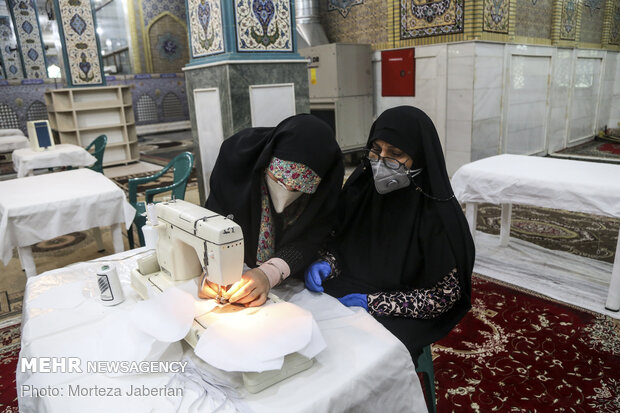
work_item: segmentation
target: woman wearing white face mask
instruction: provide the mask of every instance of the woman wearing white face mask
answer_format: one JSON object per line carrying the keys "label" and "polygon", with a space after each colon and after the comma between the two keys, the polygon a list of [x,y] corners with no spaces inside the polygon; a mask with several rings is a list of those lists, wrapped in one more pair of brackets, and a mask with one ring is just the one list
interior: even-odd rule
{"label": "woman wearing white face mask", "polygon": [[[210,193],[204,207],[225,216],[232,215],[232,219],[242,227],[244,238],[244,262],[251,269],[244,273],[241,281],[233,285],[223,294],[223,298],[235,303],[256,307],[264,303],[270,288],[292,274],[301,274],[316,256],[318,249],[328,235],[344,173],[341,152],[331,129],[326,123],[311,115],[303,114],[288,118],[274,128],[252,128],[241,131],[223,142],[210,181]],[[217,294],[217,287],[204,279],[198,294],[204,298],[214,298]]]}
{"label": "woman wearing white face mask", "polygon": [[448,333],[470,309],[471,276],[474,259],[474,245],[463,213],[452,192],[436,130],[430,118],[418,108],[402,106],[385,111],[374,123],[369,136],[365,160],[348,179],[339,198],[337,226],[322,255],[324,259],[311,265],[305,275],[306,287],[313,291],[330,293],[346,305],[363,307],[405,344],[415,363],[422,348]]}

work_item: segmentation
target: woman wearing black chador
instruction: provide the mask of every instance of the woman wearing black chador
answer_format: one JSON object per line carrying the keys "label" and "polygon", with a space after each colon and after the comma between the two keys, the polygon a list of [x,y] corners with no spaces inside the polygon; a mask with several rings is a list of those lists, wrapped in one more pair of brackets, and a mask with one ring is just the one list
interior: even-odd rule
{"label": "woman wearing black chador", "polygon": [[474,260],[474,244],[462,210],[452,192],[438,135],[430,118],[422,111],[414,107],[402,106],[387,110],[376,120],[371,129],[364,161],[347,181],[339,198],[337,227],[321,253],[322,259],[311,265],[305,273],[306,287],[313,291],[324,291],[336,297],[346,306],[362,306],[406,345],[415,362],[422,348],[446,335],[471,308],[471,277]]}
{"label": "woman wearing black chador", "polygon": [[[248,269],[242,276],[242,280],[229,288],[222,296],[232,302],[249,306],[257,306],[264,303],[270,288],[290,275],[303,274],[303,270],[317,257],[316,253],[329,233],[343,179],[344,169],[341,152],[331,128],[325,123],[313,115],[301,114],[286,119],[274,128],[249,128],[238,133],[223,142],[210,179],[210,192],[205,207],[224,216],[229,216],[242,227],[244,238],[244,261]],[[212,298],[218,295],[217,287],[204,278],[198,294],[204,298]]]}

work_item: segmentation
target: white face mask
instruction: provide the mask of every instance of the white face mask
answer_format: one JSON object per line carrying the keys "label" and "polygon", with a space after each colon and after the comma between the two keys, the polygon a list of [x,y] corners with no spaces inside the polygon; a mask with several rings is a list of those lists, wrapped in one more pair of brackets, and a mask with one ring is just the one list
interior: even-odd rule
{"label": "white face mask", "polygon": [[274,180],[270,178],[268,174],[265,174],[265,178],[272,203],[273,203],[276,213],[281,213],[285,208],[291,204],[300,197],[303,193],[299,191],[289,191],[283,183]]}

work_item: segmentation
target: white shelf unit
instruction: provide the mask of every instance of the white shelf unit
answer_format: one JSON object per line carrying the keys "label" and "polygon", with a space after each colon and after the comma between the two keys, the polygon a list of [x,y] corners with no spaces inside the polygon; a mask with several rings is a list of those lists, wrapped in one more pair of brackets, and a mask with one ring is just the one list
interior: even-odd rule
{"label": "white shelf unit", "polygon": [[139,160],[139,155],[135,121],[130,86],[120,85],[84,88],[58,89],[47,91],[45,97],[51,127],[57,134],[60,143],[66,143],[78,145],[85,147],[101,134],[105,134],[108,139],[103,162],[104,166],[125,164]]}

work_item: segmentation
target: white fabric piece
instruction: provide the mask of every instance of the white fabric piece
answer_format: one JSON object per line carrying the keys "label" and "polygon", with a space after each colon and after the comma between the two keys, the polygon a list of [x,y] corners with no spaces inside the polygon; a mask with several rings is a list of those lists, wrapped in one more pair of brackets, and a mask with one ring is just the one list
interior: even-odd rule
{"label": "white fabric piece", "polygon": [[[128,313],[139,298],[130,285],[130,270],[137,267],[137,259],[150,252],[138,249],[48,272],[27,280],[23,306],[23,326],[21,356],[26,358],[57,354],[90,359],[125,360],[146,357],[150,360],[184,360],[191,358],[200,373],[183,373],[194,385],[173,374],[158,373],[120,376],[97,374],[66,376],[59,374],[22,372],[19,365],[16,374],[18,391],[26,383],[50,383],[67,393],[69,385],[89,390],[95,387],[119,389],[124,393],[134,387],[182,389],[182,396],[119,397],[87,396],[34,398],[18,393],[20,412],[37,412],[85,411],[92,412],[126,411],[137,412],[194,412],[211,411],[222,404],[220,412],[246,411],[243,406],[254,412],[298,412],[349,411],[362,412],[393,411],[426,412],[424,397],[410,357],[404,345],[365,312],[353,312],[331,297],[306,291],[298,280],[290,280],[273,290],[280,297],[311,312],[319,327],[327,346],[317,357],[312,367],[256,394],[249,394],[242,386],[241,373],[228,373],[215,369],[196,357],[192,348],[181,341],[171,344],[155,342],[149,350],[138,329],[126,330],[130,322]],[[104,307],[97,302],[96,268],[103,262],[114,262],[127,300],[115,307]],[[72,309],[34,308],[31,303],[35,298],[66,283],[80,282],[84,283],[85,302]],[[184,354],[179,352],[181,342]]]}
{"label": "white fabric piece", "polygon": [[124,192],[112,181],[101,174],[88,169],[80,169],[4,181],[0,181],[0,257],[6,266],[11,258],[13,248],[17,246],[27,246],[65,234],[124,222],[127,228],[131,225],[136,211],[127,201]]}
{"label": "white fabric piece", "polygon": [[297,352],[309,359],[312,359],[327,347],[327,345],[320,332],[320,329],[316,321],[313,318],[312,323],[312,338],[309,343],[305,347]]}
{"label": "white fabric piece", "polygon": [[454,193],[459,202],[485,202],[497,204],[507,203],[536,206],[595,214],[620,218],[620,165],[541,157],[504,154],[483,159],[465,165],[458,169],[453,176],[451,182]]}
{"label": "white fabric piece", "polygon": [[24,136],[23,132],[19,129],[0,129],[0,137],[13,136]]}
{"label": "white fabric piece", "polygon": [[51,308],[56,309],[68,309],[76,307],[85,301],[86,297],[83,293],[84,287],[84,282],[72,282],[74,283],[63,284],[52,290],[45,291],[40,295],[34,298],[31,302],[32,308],[40,308],[47,309]]}
{"label": "white fabric piece", "polygon": [[187,357],[182,360],[188,363],[185,371],[181,374],[176,374],[171,380],[168,385],[173,387],[181,383],[183,384],[187,393],[192,392],[199,394],[205,394],[210,397],[197,398],[194,403],[177,406],[177,411],[190,413],[209,412],[233,412],[248,413],[253,412],[241,397],[236,388],[239,384],[232,380],[228,379],[215,371],[205,368],[204,362],[200,367],[195,363],[191,357]]}
{"label": "white fabric piece", "polygon": [[135,327],[149,335],[160,341],[171,343],[182,339],[187,335],[192,325],[194,318],[194,303],[191,295],[177,288],[171,288],[154,297],[136,304],[133,308],[131,314],[131,319]]}
{"label": "white fabric piece", "polygon": [[30,146],[28,138],[22,135],[14,135],[12,136],[0,136],[0,153],[12,152],[22,148],[26,148]]}
{"label": "white fabric piece", "polygon": [[293,304],[284,303],[268,304],[256,309],[229,314],[223,314],[202,333],[195,350],[196,354],[208,363],[220,369],[227,371],[236,371],[259,372],[267,370],[273,370],[281,368],[285,356],[307,347],[312,337],[312,314]]}
{"label": "white fabric piece", "polygon": [[91,166],[96,162],[96,158],[80,146],[69,144],[57,144],[53,149],[42,151],[34,151],[30,148],[24,148],[15,150],[12,155],[13,164],[18,178],[25,177],[35,169],[44,168],[49,168],[66,166],[79,167]]}

